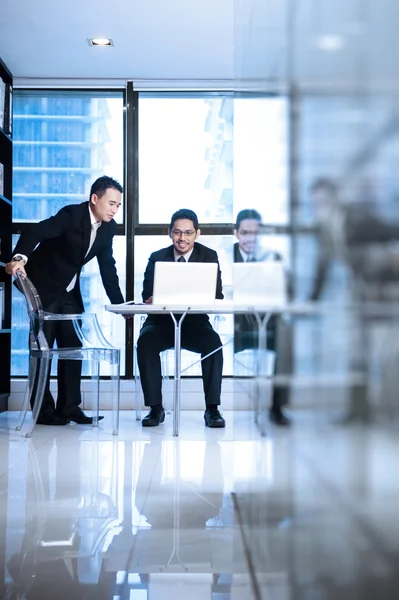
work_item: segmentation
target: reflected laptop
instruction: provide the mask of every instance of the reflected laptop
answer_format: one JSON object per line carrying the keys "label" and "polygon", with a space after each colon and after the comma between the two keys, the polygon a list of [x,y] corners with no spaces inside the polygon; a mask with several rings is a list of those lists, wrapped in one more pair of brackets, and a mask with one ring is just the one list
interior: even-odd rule
{"label": "reflected laptop", "polygon": [[233,295],[234,303],[252,306],[256,306],[268,304],[277,305],[281,305],[287,303],[287,290],[286,276],[284,265],[281,261],[266,261],[262,262],[234,263],[233,267]]}
{"label": "reflected laptop", "polygon": [[214,305],[215,299],[218,267],[217,263],[185,262],[186,263],[172,262],[156,262],[154,273],[153,304],[162,305],[166,305],[175,304],[189,306]]}

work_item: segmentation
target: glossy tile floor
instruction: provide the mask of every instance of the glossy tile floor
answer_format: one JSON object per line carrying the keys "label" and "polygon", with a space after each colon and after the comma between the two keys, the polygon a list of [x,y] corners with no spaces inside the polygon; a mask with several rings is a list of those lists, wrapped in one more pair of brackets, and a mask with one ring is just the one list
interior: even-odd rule
{"label": "glossy tile floor", "polygon": [[253,598],[240,528],[236,521],[232,494],[235,479],[247,477],[247,460],[252,450],[246,431],[247,415],[243,415],[243,423],[228,415],[229,426],[225,431],[204,429],[202,413],[183,413],[181,437],[177,440],[172,437],[172,417],[168,415],[166,424],[156,429],[143,429],[132,412],[121,413],[121,428],[119,437],[109,435],[110,414],[106,416],[99,429],[74,425],[59,428],[38,426],[29,441],[14,430],[18,413],[0,415],[0,551],[3,585],[1,598],[36,598],[42,600],[113,599],[156,600],[162,598],[205,600]]}
{"label": "glossy tile floor", "polygon": [[295,425],[289,430],[269,429],[267,437],[260,440],[250,412],[226,412],[226,430],[208,430],[203,425],[202,412],[183,411],[180,438],[173,438],[171,417],[159,428],[143,430],[132,412],[122,412],[120,436],[110,436],[108,414],[98,430],[75,425],[58,428],[38,426],[29,441],[14,430],[18,413],[0,414],[0,597],[9,599],[66,600],[165,600],[271,600],[385,600],[398,598],[399,518],[399,438],[378,427],[336,426],[328,416],[302,412],[294,415]]}

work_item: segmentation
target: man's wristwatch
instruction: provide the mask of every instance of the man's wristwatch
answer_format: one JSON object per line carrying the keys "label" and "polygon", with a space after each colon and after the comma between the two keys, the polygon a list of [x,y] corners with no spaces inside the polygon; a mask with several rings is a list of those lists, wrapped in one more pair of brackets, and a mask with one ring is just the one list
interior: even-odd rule
{"label": "man's wristwatch", "polygon": [[12,257],[12,259],[13,262],[23,261],[25,265],[25,261],[24,257],[18,254]]}

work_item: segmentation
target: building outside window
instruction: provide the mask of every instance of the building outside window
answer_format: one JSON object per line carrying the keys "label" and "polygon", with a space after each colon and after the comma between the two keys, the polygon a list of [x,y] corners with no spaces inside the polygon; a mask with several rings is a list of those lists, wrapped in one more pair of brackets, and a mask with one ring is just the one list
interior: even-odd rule
{"label": "building outside window", "polygon": [[[89,199],[90,186],[97,177],[105,174],[113,177],[123,183],[123,92],[43,92],[15,90],[14,99],[13,227],[27,227],[31,224],[50,217],[68,204],[80,203]],[[81,288],[86,311],[97,313],[105,333],[116,346],[123,346],[125,333],[124,321],[102,310],[102,306],[108,302],[100,281],[97,263],[94,259],[85,267],[81,277]],[[27,340],[28,327],[23,298],[17,291],[13,291],[12,375],[26,375],[28,366]],[[125,237],[114,236],[114,251],[122,292],[125,290]],[[120,224],[123,220],[123,206],[115,218]],[[18,238],[14,235],[14,246]]]}

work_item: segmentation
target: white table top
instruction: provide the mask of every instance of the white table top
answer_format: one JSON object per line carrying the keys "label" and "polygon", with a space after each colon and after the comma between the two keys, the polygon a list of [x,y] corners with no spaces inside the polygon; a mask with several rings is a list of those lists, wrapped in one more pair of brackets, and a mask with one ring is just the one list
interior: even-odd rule
{"label": "white table top", "polygon": [[128,303],[105,305],[105,309],[110,312],[126,315],[145,314],[167,314],[171,313],[212,314],[284,314],[304,316],[352,313],[362,313],[363,316],[372,318],[399,319],[399,306],[395,303],[382,302],[352,303],[312,302],[292,302],[275,304],[267,303],[260,305],[245,305],[235,303],[231,300],[217,300],[211,305],[192,306],[177,304],[160,305],[139,303]]}
{"label": "white table top", "polygon": [[125,315],[144,314],[180,313],[203,314],[229,314],[268,313],[279,314],[286,313],[302,315],[320,314],[326,312],[326,306],[320,303],[313,302],[305,303],[293,302],[295,303],[252,305],[244,305],[235,303],[230,300],[216,300],[214,304],[210,305],[191,306],[176,304],[161,305],[138,303],[129,303],[106,305],[105,309],[111,312]]}

